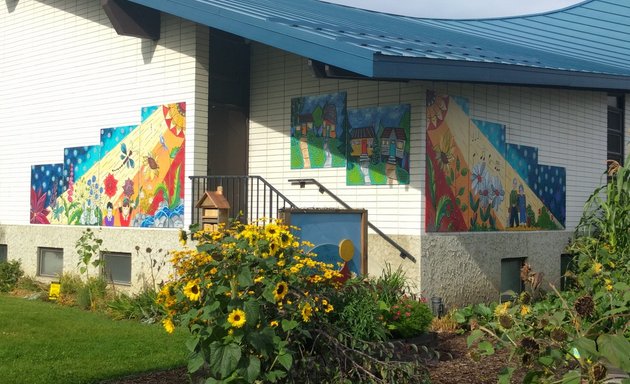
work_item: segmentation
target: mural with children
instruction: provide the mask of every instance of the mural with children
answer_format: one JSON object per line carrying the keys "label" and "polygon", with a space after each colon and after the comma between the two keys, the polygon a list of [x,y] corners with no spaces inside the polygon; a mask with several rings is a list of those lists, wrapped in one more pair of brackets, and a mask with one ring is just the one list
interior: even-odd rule
{"label": "mural with children", "polygon": [[99,145],[64,148],[64,163],[35,165],[31,166],[31,210],[30,223],[35,224],[54,224],[153,227],[182,227],[184,222],[184,205],[186,106],[184,102],[142,108],[140,125],[101,129]]}
{"label": "mural with children", "polygon": [[474,119],[470,117],[468,101],[464,98],[438,94],[428,90],[426,113],[427,122],[426,201],[426,231],[431,232],[526,230],[552,230],[564,228],[566,212],[566,168],[538,164],[538,148],[506,142],[506,126],[498,123]]}

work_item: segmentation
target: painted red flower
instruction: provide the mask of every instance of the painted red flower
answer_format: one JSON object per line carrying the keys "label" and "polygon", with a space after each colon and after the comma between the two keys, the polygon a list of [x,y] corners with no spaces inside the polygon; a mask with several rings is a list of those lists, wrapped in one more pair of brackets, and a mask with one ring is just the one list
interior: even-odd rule
{"label": "painted red flower", "polygon": [[50,224],[47,217],[50,211],[45,207],[46,197],[46,193],[36,192],[34,188],[31,189],[31,209],[30,224]]}
{"label": "painted red flower", "polygon": [[108,197],[112,198],[116,193],[118,180],[114,177],[114,175],[110,173],[105,179],[104,181],[105,189],[105,193]]}

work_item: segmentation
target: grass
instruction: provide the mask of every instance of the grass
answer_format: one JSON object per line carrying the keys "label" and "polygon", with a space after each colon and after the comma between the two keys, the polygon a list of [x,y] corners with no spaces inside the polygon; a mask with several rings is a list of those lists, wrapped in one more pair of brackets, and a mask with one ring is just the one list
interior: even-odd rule
{"label": "grass", "polygon": [[18,384],[60,383],[69,384],[96,383],[105,380],[151,371],[165,370],[186,365],[185,331],[179,330],[172,334],[167,334],[160,325],[148,325],[133,321],[114,321],[104,315],[49,303],[0,295],[0,382]]}

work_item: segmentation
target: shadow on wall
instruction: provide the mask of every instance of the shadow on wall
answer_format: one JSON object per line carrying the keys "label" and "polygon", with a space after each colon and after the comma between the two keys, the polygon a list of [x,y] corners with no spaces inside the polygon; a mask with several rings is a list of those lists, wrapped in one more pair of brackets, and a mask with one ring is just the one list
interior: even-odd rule
{"label": "shadow on wall", "polygon": [[11,13],[15,10],[19,1],[20,0],[5,0],[8,12]]}
{"label": "shadow on wall", "polygon": [[[59,10],[104,26],[111,28],[113,34],[115,34],[115,30],[100,4],[101,2],[89,3],[86,7],[75,1],[59,0],[36,0],[41,3]],[[158,44],[169,50],[175,51],[179,53],[189,53],[181,51],[180,39],[161,39],[156,42],[149,39],[141,39],[142,43],[141,50],[145,65],[150,63],[154,53]],[[189,23],[191,26],[195,23],[166,14],[162,14],[161,21],[161,27],[162,33],[167,30],[166,25],[173,25],[174,18],[181,24]],[[5,0],[9,12],[13,12],[18,4],[19,0]],[[168,30],[181,31],[181,27],[172,27]]]}
{"label": "shadow on wall", "polygon": [[560,258],[572,233],[568,231],[534,231],[536,232],[502,233],[493,232],[481,233],[460,233],[433,235],[423,235],[421,239],[421,282],[423,294],[429,297],[434,296],[442,297],[447,309],[480,302],[499,301],[501,291],[501,260],[509,258],[523,258],[531,265],[533,270],[544,272],[543,289],[549,290],[549,282],[560,287]]}

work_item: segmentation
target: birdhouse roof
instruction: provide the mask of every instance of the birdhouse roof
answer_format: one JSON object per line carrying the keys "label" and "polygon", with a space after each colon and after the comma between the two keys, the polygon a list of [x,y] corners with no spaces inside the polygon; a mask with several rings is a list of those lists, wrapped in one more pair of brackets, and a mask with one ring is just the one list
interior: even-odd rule
{"label": "birdhouse roof", "polygon": [[206,191],[202,197],[200,198],[195,207],[198,208],[208,207],[222,209],[229,209],[230,205],[228,201],[222,193],[210,191]]}

